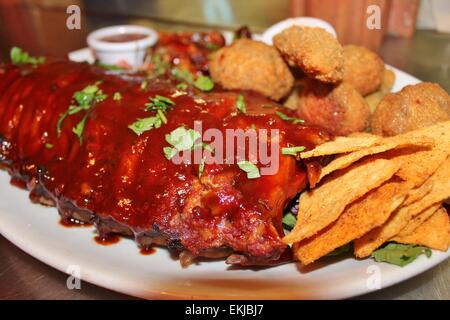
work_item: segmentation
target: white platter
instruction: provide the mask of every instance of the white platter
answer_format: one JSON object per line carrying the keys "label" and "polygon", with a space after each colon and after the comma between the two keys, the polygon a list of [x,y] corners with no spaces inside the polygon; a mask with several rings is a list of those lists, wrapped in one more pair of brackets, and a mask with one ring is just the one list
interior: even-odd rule
{"label": "white platter", "polygon": [[[24,251],[45,263],[63,272],[70,272],[74,267],[80,270],[81,279],[106,288],[138,297],[148,298],[254,299],[336,299],[356,296],[403,281],[427,270],[448,258],[450,254],[434,251],[431,259],[421,256],[413,263],[403,268],[383,263],[376,263],[370,259],[358,261],[351,257],[327,258],[307,269],[301,268],[295,263],[266,269],[231,269],[223,261],[203,262],[185,269],[181,268],[179,263],[171,258],[167,250],[158,247],[156,254],[145,256],[141,254],[132,240],[124,239],[112,246],[100,246],[92,239],[95,235],[93,228],[65,228],[59,225],[59,217],[55,208],[45,208],[31,203],[28,199],[28,193],[9,185],[9,178],[6,172],[0,172],[0,233]],[[393,91],[397,91],[406,85],[419,82],[419,80],[392,67],[397,77]]]}

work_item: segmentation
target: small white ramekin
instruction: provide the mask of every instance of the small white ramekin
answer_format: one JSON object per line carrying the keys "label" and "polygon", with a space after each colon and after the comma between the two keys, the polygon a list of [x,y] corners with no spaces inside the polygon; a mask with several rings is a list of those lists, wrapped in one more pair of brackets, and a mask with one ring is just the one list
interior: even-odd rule
{"label": "small white ramekin", "polygon": [[[109,65],[123,65],[125,63],[134,68],[138,67],[142,65],[145,57],[146,49],[154,45],[158,39],[158,35],[156,31],[150,28],[134,25],[119,25],[99,29],[92,32],[88,35],[87,40],[88,45],[92,49],[95,56],[101,63]],[[139,33],[147,35],[147,37],[138,40],[123,42],[112,42],[102,41],[101,39],[105,37],[120,34],[126,34],[128,33]]]}

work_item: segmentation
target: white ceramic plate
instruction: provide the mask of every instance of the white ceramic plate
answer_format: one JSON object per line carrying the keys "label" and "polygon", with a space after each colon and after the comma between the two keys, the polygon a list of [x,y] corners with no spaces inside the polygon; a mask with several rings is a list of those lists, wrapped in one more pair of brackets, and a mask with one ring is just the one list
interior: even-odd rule
{"label": "white ceramic plate", "polygon": [[[178,261],[172,259],[166,249],[158,248],[155,254],[147,256],[141,255],[134,242],[128,239],[122,239],[119,243],[109,246],[98,245],[93,239],[95,235],[93,228],[65,228],[59,225],[59,217],[55,209],[32,204],[28,199],[28,193],[9,185],[9,178],[6,172],[0,172],[0,233],[20,248],[34,257],[63,272],[79,267],[83,280],[123,293],[144,298],[253,299],[334,299],[351,297],[377,290],[378,279],[381,289],[412,277],[429,269],[448,258],[450,254],[434,251],[430,259],[422,255],[414,262],[404,268],[382,263],[376,263],[370,259],[358,261],[351,257],[326,258],[308,269],[303,269],[294,263],[266,269],[231,269],[223,261],[203,262],[182,270]],[[404,85],[418,83],[417,79],[394,68],[397,78],[394,91],[401,89]]]}

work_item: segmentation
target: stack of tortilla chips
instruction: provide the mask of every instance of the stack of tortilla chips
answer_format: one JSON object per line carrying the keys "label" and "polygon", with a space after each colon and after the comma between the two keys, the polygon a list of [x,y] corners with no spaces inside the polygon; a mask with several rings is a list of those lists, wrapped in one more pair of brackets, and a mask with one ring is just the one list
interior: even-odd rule
{"label": "stack of tortilla chips", "polygon": [[296,226],[282,241],[293,245],[295,257],[306,265],[342,246],[353,241],[355,256],[359,258],[368,257],[383,244],[393,241],[406,244],[416,244],[443,251],[448,249],[450,241],[450,224],[449,217],[442,203],[450,197],[450,121],[392,137],[383,137],[362,133],[347,137],[339,137],[301,155],[303,159],[334,156],[333,160],[322,169],[319,181],[314,187],[300,196],[299,207]]}

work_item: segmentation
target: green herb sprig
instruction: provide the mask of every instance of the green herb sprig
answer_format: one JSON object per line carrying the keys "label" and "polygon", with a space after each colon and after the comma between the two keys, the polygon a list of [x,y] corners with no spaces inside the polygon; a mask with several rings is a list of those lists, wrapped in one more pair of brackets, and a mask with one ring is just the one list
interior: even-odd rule
{"label": "green herb sprig", "polygon": [[23,51],[22,49],[17,47],[13,47],[10,52],[10,54],[11,62],[16,65],[30,64],[34,67],[45,62],[46,58],[44,57],[36,57],[30,56],[28,52]]}
{"label": "green herb sprig", "polygon": [[[101,81],[99,81],[94,84],[87,86],[80,91],[75,92],[73,95],[74,104],[70,105],[68,109],[62,114],[60,116],[57,123],[57,132],[58,136],[62,133],[62,125],[65,119],[70,116],[77,113],[90,110],[95,104],[105,100],[107,97],[99,87]],[[72,129],[73,133],[79,138],[81,145],[82,143],[82,137],[84,129],[87,119],[88,113],[86,113],[82,120]]]}
{"label": "green herb sprig", "polygon": [[249,161],[241,161],[237,163],[237,164],[240,169],[247,173],[247,178],[249,179],[253,179],[261,177],[259,170],[259,169],[256,165]]}
{"label": "green herb sprig", "polygon": [[277,111],[276,113],[282,120],[289,121],[293,122],[294,124],[303,123],[304,123],[304,120],[297,118],[288,116],[285,114],[281,112]]}

